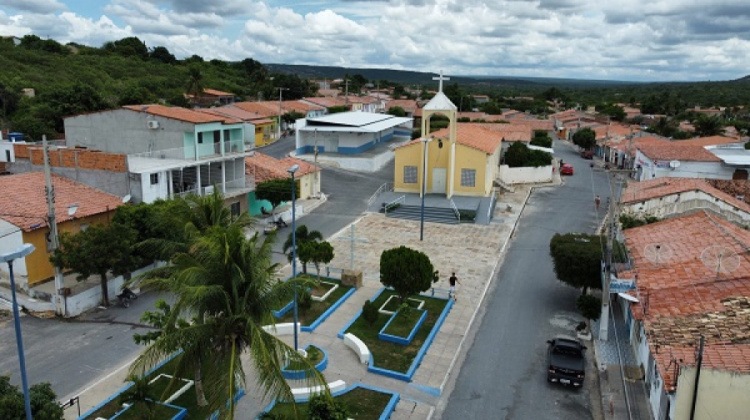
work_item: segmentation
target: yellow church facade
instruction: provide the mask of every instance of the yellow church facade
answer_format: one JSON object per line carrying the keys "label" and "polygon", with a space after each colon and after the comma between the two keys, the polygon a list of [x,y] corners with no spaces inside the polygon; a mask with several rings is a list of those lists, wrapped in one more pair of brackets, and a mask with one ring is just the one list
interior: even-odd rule
{"label": "yellow church facade", "polygon": [[[450,199],[455,195],[462,196],[489,197],[492,193],[494,180],[498,173],[502,147],[502,135],[478,124],[468,123],[457,123],[457,108],[442,91],[442,81],[447,79],[441,75],[435,79],[440,82],[438,93],[424,106],[421,127],[422,138],[414,140],[395,149],[394,191],[409,193],[443,194]],[[449,127],[433,132],[430,125],[432,115],[443,115],[449,119]]]}
{"label": "yellow church facade", "polygon": [[[450,142],[450,128],[431,133],[429,142],[419,138],[395,149],[394,192],[421,193],[423,186],[422,181],[425,179],[424,190],[427,194],[445,194],[448,199],[455,195],[462,196],[489,197],[492,193],[493,183],[498,173],[502,147],[502,138],[496,133],[471,123],[462,123],[457,126],[455,143]],[[426,179],[422,177],[426,172]]]}

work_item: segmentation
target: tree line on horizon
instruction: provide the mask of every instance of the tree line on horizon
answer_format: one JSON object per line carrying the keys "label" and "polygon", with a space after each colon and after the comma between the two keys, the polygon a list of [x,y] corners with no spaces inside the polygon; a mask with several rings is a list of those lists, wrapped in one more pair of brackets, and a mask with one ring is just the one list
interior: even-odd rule
{"label": "tree line on horizon", "polygon": [[[241,100],[278,100],[278,87],[289,88],[282,93],[285,100],[315,95],[318,86],[305,77],[311,72],[292,73],[287,70],[319,68],[316,78],[345,78],[348,82],[349,93],[355,95],[370,87],[391,88],[395,98],[429,99],[436,89],[429,73],[422,73],[428,81],[423,84],[408,84],[415,72],[368,69],[357,70],[333,67],[265,65],[251,58],[240,61],[205,60],[197,54],[180,60],[164,46],[149,47],[137,37],[128,37],[95,47],[73,43],[63,44],[33,35],[25,35],[17,47],[10,38],[0,39],[0,129],[23,132],[28,140],[39,141],[43,135],[56,139],[63,136],[63,119],[68,116],[137,104],[156,103],[187,107],[192,106],[186,94],[199,94],[205,87],[231,92]],[[720,123],[749,128],[750,78],[724,82],[666,83],[628,83],[612,86],[569,84],[554,78],[555,84],[545,84],[542,80],[476,79],[456,77],[445,86],[444,93],[463,111],[483,111],[489,114],[501,114],[506,108],[543,116],[556,110],[550,103],[557,103],[558,109],[593,106],[616,122],[624,119],[623,104],[639,106],[645,114],[657,114],[669,117],[659,129],[677,138],[673,122],[686,119],[692,122],[698,117],[689,113],[688,108],[727,107]],[[486,94],[490,100],[486,103],[477,103],[474,94]],[[28,87],[36,94],[31,98],[21,92]],[[368,79],[386,74],[396,80]],[[399,81],[400,73],[407,75]]]}

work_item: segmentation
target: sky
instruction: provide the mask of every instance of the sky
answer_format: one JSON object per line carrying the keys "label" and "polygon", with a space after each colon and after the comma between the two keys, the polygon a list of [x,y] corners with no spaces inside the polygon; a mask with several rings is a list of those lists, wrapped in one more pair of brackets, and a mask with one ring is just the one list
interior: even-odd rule
{"label": "sky", "polygon": [[447,75],[553,77],[583,79],[642,81],[734,80],[750,74],[750,3],[746,0],[385,0],[290,0],[268,1],[234,0],[0,0],[0,35],[20,36],[31,34],[63,43],[72,42],[98,47],[109,41],[136,36],[150,47],[163,46],[180,59],[196,54],[204,58],[237,61],[250,57],[262,63],[325,65],[358,68],[380,68],[438,73],[441,69]]}

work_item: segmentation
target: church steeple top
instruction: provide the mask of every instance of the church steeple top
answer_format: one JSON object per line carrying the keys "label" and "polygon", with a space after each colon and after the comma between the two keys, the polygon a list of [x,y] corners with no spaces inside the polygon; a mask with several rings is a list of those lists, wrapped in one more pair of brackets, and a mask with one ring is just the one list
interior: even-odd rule
{"label": "church steeple top", "polygon": [[431,78],[433,79],[431,80],[435,80],[439,81],[439,88],[438,92],[442,92],[443,90],[443,81],[446,80],[450,80],[450,78],[448,77],[443,76],[443,72],[444,71],[440,70],[439,76]]}
{"label": "church steeple top", "polygon": [[438,76],[431,79],[439,81],[439,90],[429,102],[424,106],[423,110],[448,111],[457,111],[457,107],[452,102],[443,92],[443,80],[450,80],[450,78],[443,75],[442,69]]}

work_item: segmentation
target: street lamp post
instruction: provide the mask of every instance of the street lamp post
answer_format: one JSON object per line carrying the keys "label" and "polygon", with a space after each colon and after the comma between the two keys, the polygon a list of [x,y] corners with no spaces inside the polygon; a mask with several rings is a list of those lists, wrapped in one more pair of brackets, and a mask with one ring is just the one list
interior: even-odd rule
{"label": "street lamp post", "polygon": [[423,166],[422,177],[421,200],[420,230],[420,241],[424,240],[423,239],[424,215],[424,207],[426,190],[427,164],[427,148],[430,141],[432,141],[432,138],[424,138],[424,137],[420,140],[423,145]]}
{"label": "street lamp post", "polygon": [[10,284],[12,295],[12,307],[14,319],[14,323],[21,375],[25,406],[26,420],[32,420],[28,383],[26,375],[25,358],[24,353],[19,311],[17,302],[13,268],[13,260],[25,257],[34,251],[35,247],[31,244],[26,243],[14,251],[0,255],[0,262],[7,262],[9,268]]}
{"label": "street lamp post", "polygon": [[278,134],[277,138],[278,140],[281,136],[281,132],[282,114],[282,92],[286,90],[289,90],[289,88],[280,87],[276,87],[279,91],[279,107],[278,128]]}
{"label": "street lamp post", "polygon": [[[291,174],[292,188],[292,271],[292,281],[296,281],[297,270],[296,267],[296,213],[295,209],[296,205],[296,196],[295,173],[299,170],[299,165],[295,164],[286,171]],[[294,320],[293,328],[294,334],[294,348],[296,352],[298,349],[298,313],[297,288],[295,283],[294,288],[293,316]]]}

